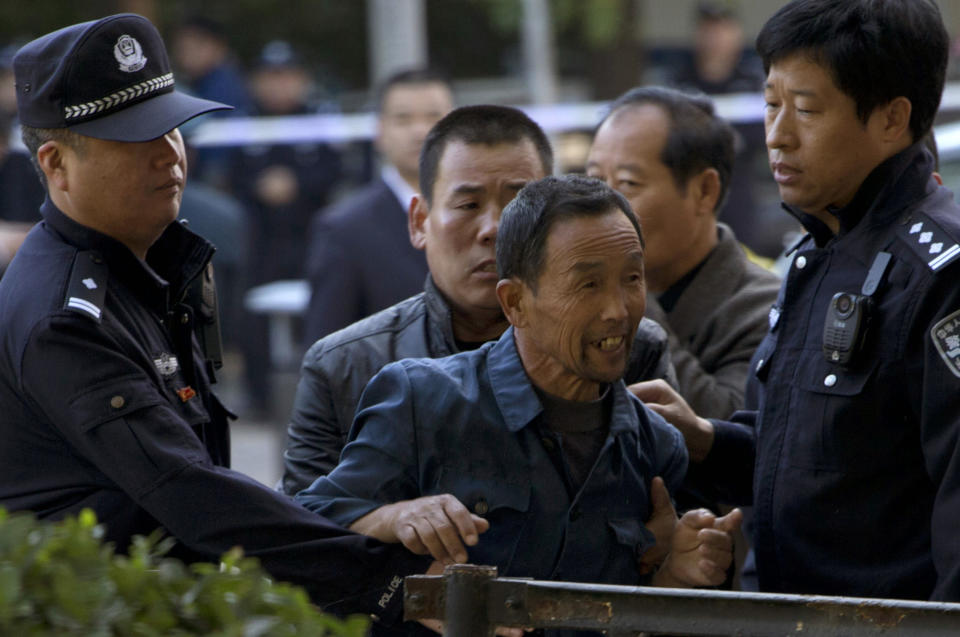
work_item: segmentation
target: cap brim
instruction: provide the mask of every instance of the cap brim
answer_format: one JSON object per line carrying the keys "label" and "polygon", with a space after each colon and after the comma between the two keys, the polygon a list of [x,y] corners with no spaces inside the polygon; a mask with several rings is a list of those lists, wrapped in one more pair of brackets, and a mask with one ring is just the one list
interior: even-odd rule
{"label": "cap brim", "polygon": [[230,110],[234,107],[221,103],[191,96],[175,91],[155,96],[111,114],[92,120],[67,127],[78,134],[100,139],[129,142],[142,142],[158,138],[187,121],[201,114],[219,110]]}

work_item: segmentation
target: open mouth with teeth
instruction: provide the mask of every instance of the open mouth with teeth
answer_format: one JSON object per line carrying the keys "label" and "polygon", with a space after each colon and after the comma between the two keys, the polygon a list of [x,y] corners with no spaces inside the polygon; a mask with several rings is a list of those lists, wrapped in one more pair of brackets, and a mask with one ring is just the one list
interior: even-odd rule
{"label": "open mouth with teeth", "polygon": [[624,336],[612,336],[600,340],[593,343],[602,351],[613,351],[618,349],[623,344],[624,340]]}

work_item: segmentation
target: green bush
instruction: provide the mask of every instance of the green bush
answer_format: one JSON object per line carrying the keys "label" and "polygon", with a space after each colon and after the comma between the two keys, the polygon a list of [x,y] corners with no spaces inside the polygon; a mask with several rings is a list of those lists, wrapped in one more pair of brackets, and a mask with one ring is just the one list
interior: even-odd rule
{"label": "green bush", "polygon": [[341,620],[317,610],[300,587],[270,581],[255,559],[244,557],[238,548],[224,555],[221,564],[186,564],[165,556],[173,542],[169,539],[160,540],[160,534],[135,538],[128,555],[115,554],[113,547],[101,541],[102,531],[92,510],[56,523],[37,521],[31,514],[10,514],[0,508],[0,635],[104,637],[121,636],[159,637],[197,635],[225,637],[321,636],[360,637],[367,634],[368,620],[360,616]]}

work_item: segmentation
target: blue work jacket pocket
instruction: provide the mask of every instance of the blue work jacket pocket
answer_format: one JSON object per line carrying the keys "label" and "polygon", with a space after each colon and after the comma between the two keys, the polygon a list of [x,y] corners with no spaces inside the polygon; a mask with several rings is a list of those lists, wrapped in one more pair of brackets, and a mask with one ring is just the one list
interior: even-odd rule
{"label": "blue work jacket pocket", "polygon": [[876,433],[876,428],[884,419],[884,401],[879,397],[874,400],[864,399],[869,392],[877,366],[877,361],[870,361],[861,367],[849,369],[826,361],[821,352],[807,351],[798,364],[797,391],[793,405],[794,413],[790,419],[791,425],[785,450],[788,462],[793,466],[826,471],[854,473],[869,469],[874,461],[870,452]]}
{"label": "blue work jacket pocket", "polygon": [[505,482],[488,478],[480,478],[457,472],[451,472],[440,477],[435,493],[451,493],[472,513],[486,519],[490,524],[489,530],[481,534],[477,545],[468,549],[470,563],[496,565],[502,574],[507,573],[513,560],[527,517],[530,504],[530,486]]}
{"label": "blue work jacket pocket", "polygon": [[646,528],[641,520],[635,517],[607,519],[607,523],[612,539],[607,562],[591,581],[627,585],[642,584],[639,566],[639,561],[643,554],[655,544],[655,536]]}
{"label": "blue work jacket pocket", "polygon": [[618,544],[630,550],[637,562],[647,550],[654,546],[656,539],[652,532],[637,518],[626,518],[622,519],[608,519],[608,524],[613,533]]}

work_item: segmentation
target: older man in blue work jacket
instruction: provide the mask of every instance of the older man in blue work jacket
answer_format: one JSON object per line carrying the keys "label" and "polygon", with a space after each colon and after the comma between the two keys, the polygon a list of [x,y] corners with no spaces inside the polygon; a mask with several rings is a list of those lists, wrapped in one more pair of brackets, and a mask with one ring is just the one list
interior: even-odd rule
{"label": "older man in blue work jacket", "polygon": [[[529,183],[504,210],[497,243],[498,299],[511,325],[501,338],[476,350],[440,359],[409,359],[388,365],[368,384],[339,466],[297,496],[305,506],[354,529],[451,563],[465,561],[495,565],[507,576],[631,585],[647,582],[639,558],[655,543],[645,525],[657,509],[670,506],[666,488],[674,489],[684,477],[688,457],[680,434],[631,395],[621,379],[645,303],[642,236],[637,220],[623,197],[598,180],[568,175]],[[651,581],[667,586],[721,584],[731,559],[731,532],[739,523],[739,510],[719,519],[704,510],[695,510],[669,529],[673,547]]]}

